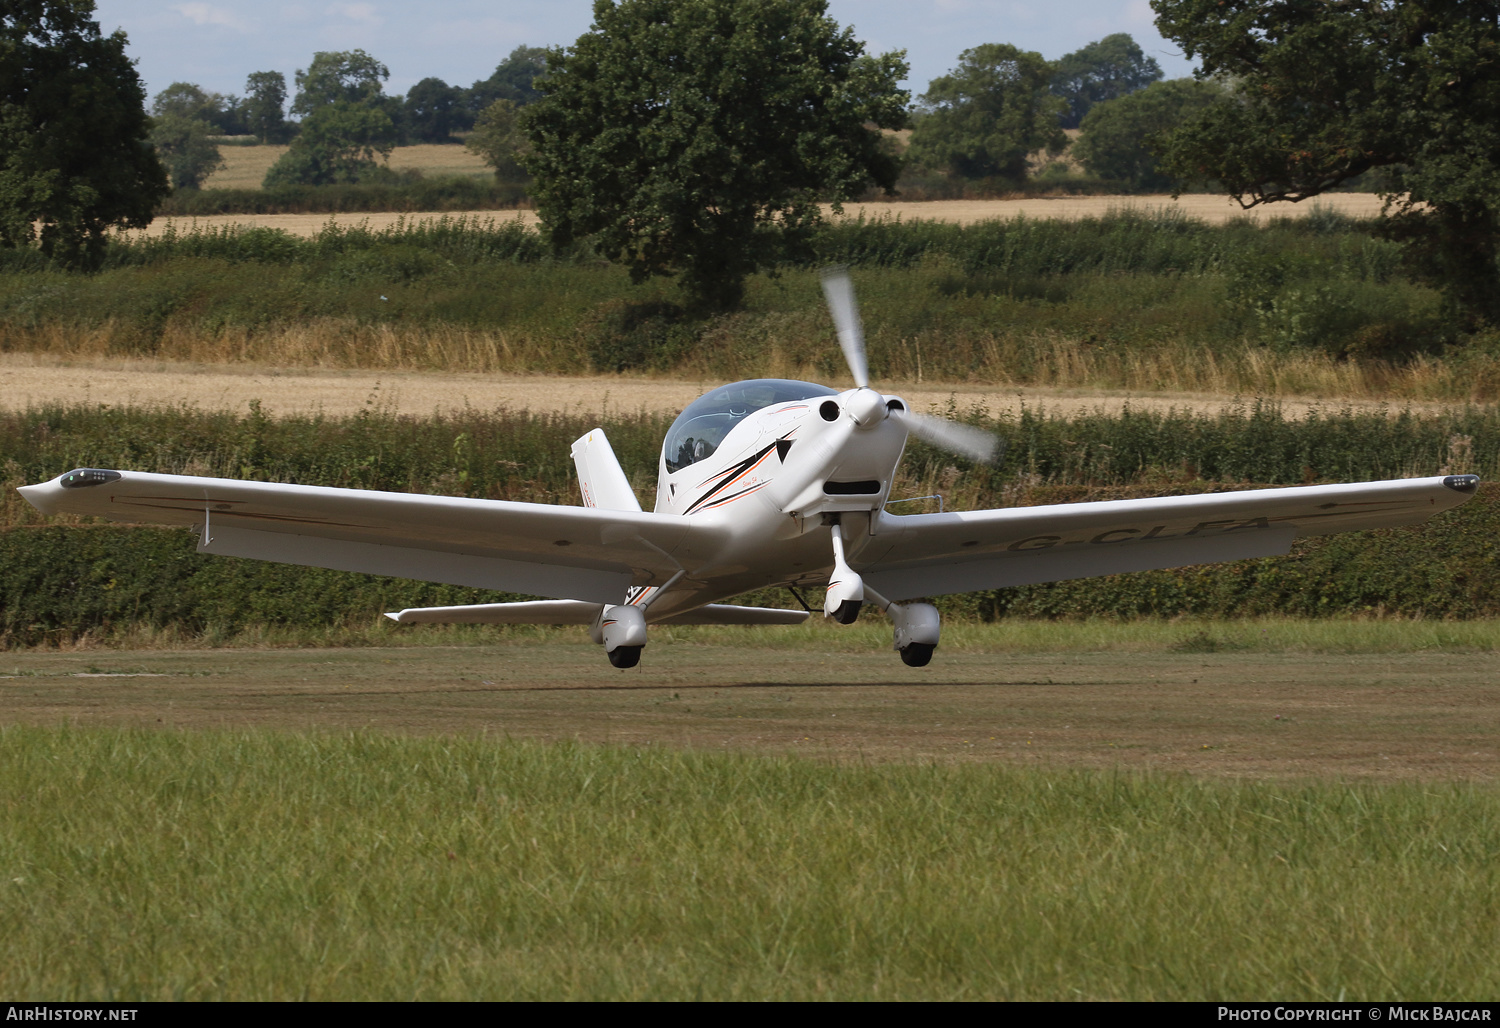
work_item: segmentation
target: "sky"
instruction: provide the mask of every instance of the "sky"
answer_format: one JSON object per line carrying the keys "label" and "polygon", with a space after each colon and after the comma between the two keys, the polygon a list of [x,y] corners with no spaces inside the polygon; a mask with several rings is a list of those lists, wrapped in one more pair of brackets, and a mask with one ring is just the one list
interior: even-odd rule
{"label": "sky", "polygon": [[[462,87],[486,77],[518,45],[547,46],[570,44],[591,26],[591,0],[429,0],[400,3],[380,0],[288,2],[281,0],[96,0],[96,17],[106,33],[122,28],[150,96],[179,80],[224,94],[243,94],[247,75],[256,71],[283,71],[291,89],[295,70],[307,67],[315,51],[363,49],[390,68],[386,93],[402,96],[417,81],[432,75]],[[828,0],[829,14],[843,26],[852,26],[871,54],[905,48],[911,69],[907,87],[920,94],[930,80],[951,70],[960,51],[984,43],[1009,43],[1054,59],[1114,32],[1129,32],[1170,78],[1190,74],[1192,67],[1177,47],[1156,34],[1147,0]]]}

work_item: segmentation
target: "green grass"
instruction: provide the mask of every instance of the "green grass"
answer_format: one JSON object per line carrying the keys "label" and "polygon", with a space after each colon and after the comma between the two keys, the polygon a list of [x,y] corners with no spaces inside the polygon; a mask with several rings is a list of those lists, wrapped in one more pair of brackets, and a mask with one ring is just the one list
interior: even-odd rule
{"label": "green grass", "polygon": [[[997,622],[949,619],[942,627],[942,653],[1052,654],[1057,653],[1462,654],[1500,652],[1500,617],[1448,620],[1392,616],[1303,618],[1273,617],[1090,617],[1056,620],[1015,618]],[[125,623],[85,637],[61,640],[65,649],[105,648],[124,651],[177,651],[225,648],[249,649],[486,647],[496,645],[538,647],[585,643],[586,630],[572,627],[438,625],[400,628],[367,609],[324,624],[279,624],[269,619],[243,625],[216,624],[197,632],[189,626]],[[884,616],[868,610],[855,626],[837,626],[816,615],[803,625],[770,628],[697,626],[654,628],[651,647],[728,647],[868,655],[889,649],[891,627]]]}
{"label": "green grass", "polygon": [[0,991],[17,999],[1124,999],[1139,1000],[1484,998],[1500,987],[1494,952],[1500,940],[1500,797],[1491,786],[1231,783],[1152,775],[1018,770],[998,767],[834,764],[791,758],[509,742],[497,738],[10,728],[0,730],[0,890]]}

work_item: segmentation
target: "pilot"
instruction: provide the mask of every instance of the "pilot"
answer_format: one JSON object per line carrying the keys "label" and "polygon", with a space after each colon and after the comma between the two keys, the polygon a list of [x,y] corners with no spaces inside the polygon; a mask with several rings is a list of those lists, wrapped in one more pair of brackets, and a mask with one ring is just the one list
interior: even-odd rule
{"label": "pilot", "polygon": [[680,468],[697,462],[711,455],[714,451],[715,447],[705,439],[696,439],[689,437],[680,445],[677,463]]}

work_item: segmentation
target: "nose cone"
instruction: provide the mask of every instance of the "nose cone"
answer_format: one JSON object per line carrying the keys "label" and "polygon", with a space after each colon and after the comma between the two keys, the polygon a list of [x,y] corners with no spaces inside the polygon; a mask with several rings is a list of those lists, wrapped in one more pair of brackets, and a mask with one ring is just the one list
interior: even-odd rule
{"label": "nose cone", "polygon": [[884,397],[873,389],[867,388],[859,388],[846,395],[845,409],[861,428],[868,430],[880,424],[888,415]]}

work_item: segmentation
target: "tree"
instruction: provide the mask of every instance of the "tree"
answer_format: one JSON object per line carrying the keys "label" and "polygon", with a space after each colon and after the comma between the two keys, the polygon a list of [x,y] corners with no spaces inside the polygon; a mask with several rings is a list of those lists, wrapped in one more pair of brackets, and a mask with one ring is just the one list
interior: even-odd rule
{"label": "tree", "polygon": [[151,140],[168,171],[172,186],[177,189],[199,189],[206,178],[224,165],[218,144],[210,137],[218,127],[211,122],[224,116],[225,100],[220,94],[208,93],[192,83],[176,82],[158,94],[153,100]]}
{"label": "tree", "polygon": [[518,123],[516,104],[508,99],[497,100],[482,112],[476,120],[474,131],[466,141],[466,149],[484,158],[487,164],[494,168],[497,179],[503,182],[523,181],[528,177],[522,162],[525,155],[530,152],[530,146]]}
{"label": "tree", "polygon": [[1153,0],[1159,30],[1202,61],[1201,76],[1231,76],[1236,86],[1230,99],[1210,106],[1170,136],[1162,163],[1180,176],[1219,180],[1245,206],[1312,197],[1373,169],[1385,169],[1386,233],[1406,241],[1414,270],[1439,285],[1471,322],[1500,323],[1500,100],[1500,27],[1494,2],[1345,0],[1336,4],[1314,0]]}
{"label": "tree", "polygon": [[144,228],[169,190],[166,173],[149,141],[144,88],[126,51],[127,39],[123,32],[102,36],[90,0],[0,0],[0,246],[21,247],[38,243],[43,252],[65,265],[94,268],[102,258],[109,227]]}
{"label": "tree", "polygon": [[1038,53],[1022,51],[1008,44],[985,44],[961,53],[958,66],[948,75],[933,80],[919,101],[919,111],[906,156],[914,164],[947,169],[962,178],[1001,178],[1018,184],[1026,179],[1028,154],[1043,149],[1059,153],[1067,141],[1058,126],[1065,102],[1050,92],[1051,65]]}
{"label": "tree", "polygon": [[247,78],[244,111],[248,130],[263,143],[282,143],[291,135],[284,113],[287,97],[286,79],[282,73],[273,71],[251,73]]}
{"label": "tree", "polygon": [[1156,83],[1122,97],[1094,105],[1083,119],[1081,135],[1070,151],[1092,174],[1128,183],[1139,188],[1170,189],[1180,181],[1158,168],[1158,156],[1166,136],[1179,125],[1218,100],[1223,91],[1215,84],[1186,78]]}
{"label": "tree", "polygon": [[354,183],[378,166],[376,156],[385,159],[401,137],[392,109],[402,118],[401,102],[383,95],[381,84],[389,75],[388,69],[362,50],[343,52],[317,52],[308,70],[295,73],[298,92],[291,111],[303,115],[299,133],[287,151],[267,173],[263,183],[267,188],[293,184],[318,185]]}
{"label": "tree", "polygon": [[742,300],[745,277],[790,247],[802,245],[821,218],[818,202],[851,199],[874,184],[893,191],[899,164],[874,126],[902,126],[908,94],[897,87],[907,68],[900,52],[869,58],[851,33],[826,16],[824,0],[595,0],[593,27],[570,48],[549,53],[541,99],[525,108],[520,120],[533,150],[525,164],[537,179],[532,194],[550,237],[560,245],[591,235],[602,252],[628,264],[633,281],[676,273],[693,304],[727,309]]}
{"label": "tree", "polygon": [[173,116],[191,120],[211,122],[223,112],[224,98],[218,94],[208,93],[194,83],[175,82],[154,97],[151,110],[153,117]]}
{"label": "tree", "polygon": [[1061,124],[1065,128],[1077,128],[1094,105],[1126,96],[1161,79],[1163,74],[1157,60],[1146,56],[1129,34],[1115,33],[1092,43],[1058,60],[1054,66],[1050,89],[1069,104]]}
{"label": "tree", "polygon": [[383,162],[395,144],[396,130],[387,114],[379,107],[340,100],[320,106],[302,121],[300,132],[287,151],[268,171],[263,183],[266,188],[287,185],[322,185],[355,183],[378,166],[377,154]]}
{"label": "tree", "polygon": [[541,93],[535,81],[546,71],[549,51],[544,48],[521,45],[515,48],[488,79],[476,81],[467,93],[468,108],[476,115],[500,99],[509,100],[519,108],[540,99]]}
{"label": "tree", "polygon": [[167,169],[172,186],[177,189],[199,189],[208,176],[225,166],[218,144],[211,138],[212,127],[205,121],[174,114],[154,118],[150,138]]}
{"label": "tree", "polygon": [[210,134],[227,135],[248,134],[244,109],[239,97],[209,92],[192,83],[175,82],[153,99],[152,112],[154,118],[171,117],[205,122]]}
{"label": "tree", "polygon": [[447,143],[460,122],[460,116],[464,109],[462,91],[435,77],[428,77],[415,84],[407,93],[405,104],[406,119],[413,134],[424,143]]}
{"label": "tree", "polygon": [[378,106],[383,99],[383,82],[389,78],[389,69],[361,49],[344,52],[316,52],[307,71],[298,70],[295,75],[297,94],[291,108],[293,115],[306,116],[321,107],[341,102],[354,105]]}

